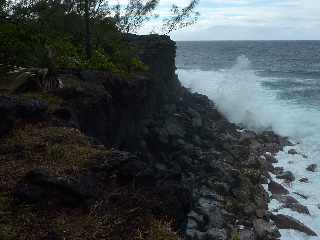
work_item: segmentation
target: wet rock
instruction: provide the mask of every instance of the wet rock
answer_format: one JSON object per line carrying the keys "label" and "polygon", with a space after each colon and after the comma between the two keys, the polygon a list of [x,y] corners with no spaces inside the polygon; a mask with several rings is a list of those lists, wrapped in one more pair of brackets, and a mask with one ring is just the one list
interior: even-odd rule
{"label": "wet rock", "polygon": [[256,209],[256,211],[255,212],[257,217],[259,218],[263,218],[266,214],[266,210],[264,209]]}
{"label": "wet rock", "polygon": [[224,223],[224,219],[219,206],[214,200],[205,198],[200,198],[198,202],[198,209],[204,217],[205,224],[204,229],[207,230],[211,228],[220,228],[222,227]]}
{"label": "wet rock", "polygon": [[282,207],[287,208],[288,208],[299,213],[310,215],[308,208],[305,206],[304,206],[297,200],[291,196],[285,195],[272,195],[272,199],[273,198],[279,201],[279,202],[283,204]]}
{"label": "wet rock", "polygon": [[269,196],[267,192],[263,190],[264,191],[258,191],[260,190],[256,189],[256,195],[254,197],[254,203],[257,207],[259,210],[259,208],[262,209],[267,209],[267,202],[269,202]]}
{"label": "wet rock", "polygon": [[191,116],[192,120],[192,126],[195,127],[201,127],[202,125],[202,119],[200,113],[195,110],[191,108],[188,108],[188,114]]}
{"label": "wet rock", "polygon": [[257,134],[255,132],[251,131],[245,131],[241,133],[241,138],[240,136],[239,142],[244,145],[254,145],[259,144],[256,138],[257,138]]}
{"label": "wet rock", "polygon": [[311,164],[305,169],[308,171],[315,172],[317,169],[317,164]]}
{"label": "wet rock", "polygon": [[203,235],[203,239],[210,240],[227,240],[227,234],[225,229],[221,228],[212,228],[205,232],[204,237]]}
{"label": "wet rock", "polygon": [[270,181],[270,183],[268,185],[268,190],[273,194],[287,194],[290,192],[286,189],[280,184],[276,182],[272,181]]}
{"label": "wet rock", "polygon": [[190,240],[197,239],[201,239],[201,238],[203,235],[203,233],[196,229],[188,228],[187,227],[185,234],[187,239]]}
{"label": "wet rock", "polygon": [[282,167],[275,167],[272,169],[272,173],[276,175],[279,175],[283,173],[284,172],[284,168]]}
{"label": "wet rock", "polygon": [[296,219],[292,217],[281,214],[277,214],[279,215],[272,215],[271,218],[279,229],[293,229],[304,233],[310,236],[317,236],[317,234],[311,229]]}
{"label": "wet rock", "polygon": [[250,216],[254,214],[255,214],[256,206],[252,203],[248,203],[244,208],[243,210],[246,215]]}
{"label": "wet rock", "polygon": [[211,229],[207,230],[209,231],[202,232],[198,230],[194,229],[189,229],[186,231],[186,235],[188,240],[227,240],[227,234],[225,229],[222,229],[215,228]]}
{"label": "wet rock", "polygon": [[188,218],[193,220],[197,222],[198,223],[202,224],[203,226],[204,222],[204,215],[198,213],[194,211],[192,211],[188,214]]}
{"label": "wet rock", "polygon": [[308,183],[309,181],[309,179],[307,178],[302,178],[298,180],[300,181],[298,182]]}
{"label": "wet rock", "polygon": [[167,132],[169,136],[181,137],[182,138],[185,134],[185,132],[183,128],[181,128],[181,127],[178,123],[173,120],[168,120],[165,122],[165,126],[166,132]]}
{"label": "wet rock", "polygon": [[197,221],[191,218],[188,218],[187,227],[186,226],[187,230],[190,229],[188,230],[197,229],[198,228],[198,224]]}
{"label": "wet rock", "polygon": [[159,128],[157,127],[152,129],[152,133],[154,133],[155,139],[156,139],[162,144],[167,144],[169,143],[169,139],[168,132],[163,128]]}
{"label": "wet rock", "polygon": [[261,184],[268,184],[269,183],[269,179],[268,176],[261,175],[261,180],[260,178]]}
{"label": "wet rock", "polygon": [[291,182],[295,180],[295,177],[291,171],[286,171],[282,173],[277,175],[276,178],[280,179],[284,179],[286,181]]}
{"label": "wet rock", "polygon": [[295,194],[304,199],[308,199],[308,196],[302,194],[297,192],[292,192]]}
{"label": "wet rock", "polygon": [[268,152],[265,152],[267,153],[263,153],[265,154],[263,155],[269,163],[277,163],[278,161],[272,153]]}
{"label": "wet rock", "polygon": [[214,182],[212,185],[213,189],[218,193],[222,195],[228,195],[230,190],[230,186],[228,184],[221,182]]}
{"label": "wet rock", "polygon": [[294,149],[290,149],[289,151],[288,149],[288,154],[295,155],[299,153]]}
{"label": "wet rock", "polygon": [[258,238],[265,239],[269,239],[278,238],[281,236],[279,231],[277,227],[273,224],[262,219],[255,219],[253,222],[255,232],[258,237]]}
{"label": "wet rock", "polygon": [[253,230],[249,229],[242,229],[238,231],[240,240],[255,240],[256,238],[255,239],[255,234]]}

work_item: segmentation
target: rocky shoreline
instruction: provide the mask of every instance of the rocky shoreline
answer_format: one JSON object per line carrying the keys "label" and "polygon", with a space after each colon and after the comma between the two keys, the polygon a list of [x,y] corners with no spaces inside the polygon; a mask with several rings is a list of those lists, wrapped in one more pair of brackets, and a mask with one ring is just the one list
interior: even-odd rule
{"label": "rocky shoreline", "polygon": [[[51,239],[86,239],[160,239],[223,240],[280,239],[279,228],[295,229],[310,235],[316,234],[295,219],[268,211],[268,203],[272,197],[282,202],[283,206],[308,215],[308,210],[295,199],[286,195],[288,190],[272,180],[269,171],[288,182],[295,178],[290,173],[274,167],[276,153],[291,143],[285,138],[268,131],[257,134],[228,122],[219,112],[213,102],[204,95],[193,93],[181,86],[175,74],[175,44],[166,37],[151,36],[145,37],[132,37],[131,43],[141,47],[140,54],[142,60],[150,66],[150,73],[137,76],[132,79],[123,79],[110,73],[96,71],[60,72],[54,77],[63,85],[56,89],[51,89],[44,99],[42,94],[24,95],[20,93],[0,95],[0,114],[5,117],[0,119],[0,191],[0,209],[4,214],[0,218],[0,239],[6,239]],[[264,189],[263,184],[267,184],[272,196]],[[67,86],[70,79],[78,85]]]}

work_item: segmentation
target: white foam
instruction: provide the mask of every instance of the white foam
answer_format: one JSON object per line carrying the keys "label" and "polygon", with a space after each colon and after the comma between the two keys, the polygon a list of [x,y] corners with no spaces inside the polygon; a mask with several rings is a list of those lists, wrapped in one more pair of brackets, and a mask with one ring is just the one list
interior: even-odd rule
{"label": "white foam", "polygon": [[[320,202],[320,189],[317,185],[320,181],[320,172],[313,173],[306,171],[306,167],[310,164],[317,163],[320,171],[320,110],[307,106],[297,105],[294,100],[279,100],[277,91],[264,88],[262,83],[268,81],[274,81],[279,79],[260,77],[251,69],[249,60],[245,56],[240,56],[232,68],[218,71],[185,70],[181,69],[177,71],[179,78],[183,85],[193,90],[206,95],[214,101],[220,111],[232,122],[243,125],[248,128],[258,131],[269,129],[283,136],[289,136],[291,140],[300,144],[293,147],[299,152],[308,156],[308,158],[303,158],[302,155],[291,155],[287,153],[289,148],[287,148],[276,156],[279,161],[277,165],[293,172],[296,178],[289,190],[291,195],[293,196],[309,209],[311,216],[296,213],[286,209],[279,210],[281,212],[293,216],[310,227],[320,236],[320,209],[317,207]],[[282,230],[282,239],[320,239],[307,237],[303,234],[290,230]],[[307,177],[311,183],[302,183],[297,180],[303,177]],[[302,194],[308,196],[307,200],[293,193],[294,191]],[[277,205],[272,202],[269,208],[273,208]]]}

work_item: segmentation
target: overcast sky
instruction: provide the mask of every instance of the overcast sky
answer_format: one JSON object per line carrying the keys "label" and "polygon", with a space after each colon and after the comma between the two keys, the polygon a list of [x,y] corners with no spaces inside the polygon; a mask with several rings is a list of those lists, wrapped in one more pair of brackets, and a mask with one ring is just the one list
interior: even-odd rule
{"label": "overcast sky", "polygon": [[[201,0],[197,9],[201,14],[198,22],[194,25],[185,29],[174,32],[170,36],[175,40],[302,40],[312,40],[310,39],[320,40],[320,0]],[[174,3],[180,6],[185,6],[190,0],[178,0],[174,1],[166,0],[162,0],[160,5],[158,11],[162,16],[166,15],[169,8]],[[141,29],[140,33],[149,33],[156,26],[155,22],[151,22]]]}

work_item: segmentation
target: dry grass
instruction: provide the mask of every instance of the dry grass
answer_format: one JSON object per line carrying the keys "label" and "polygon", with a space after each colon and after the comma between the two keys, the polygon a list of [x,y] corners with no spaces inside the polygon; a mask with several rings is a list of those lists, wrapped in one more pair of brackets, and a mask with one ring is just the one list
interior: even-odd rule
{"label": "dry grass", "polygon": [[0,145],[0,240],[34,240],[49,239],[48,234],[56,234],[67,240],[141,240],[182,240],[172,228],[172,222],[168,220],[157,219],[147,212],[144,201],[156,201],[138,192],[132,195],[125,185],[122,189],[110,183],[108,187],[112,191],[124,193],[121,201],[114,206],[109,204],[107,198],[104,200],[102,209],[108,209],[102,212],[98,201],[91,209],[38,209],[30,205],[17,205],[12,199],[12,191],[17,182],[29,171],[36,168],[46,169],[50,174],[59,176],[68,175],[76,176],[85,171],[91,159],[100,156],[107,157],[112,153],[108,149],[92,147],[87,137],[78,130],[73,128],[51,127],[45,124],[32,125],[28,124],[15,129],[7,138],[1,140]]}
{"label": "dry grass", "polygon": [[0,142],[0,188],[6,186],[13,186],[17,181],[22,176],[32,169],[41,168],[46,170],[53,175],[78,175],[87,165],[92,157],[99,155],[108,155],[111,151],[104,149],[98,149],[91,147],[87,137],[85,137],[78,129],[59,127],[50,127],[43,124],[32,125],[28,124],[17,129],[8,137]]}
{"label": "dry grass", "polygon": [[111,215],[101,215],[92,211],[84,211],[80,209],[75,209],[69,210],[63,209],[59,209],[53,212],[41,212],[29,206],[16,206],[11,203],[10,197],[0,193],[0,240],[31,240],[48,239],[48,235],[55,234],[66,240],[130,240],[182,240],[176,232],[171,228],[172,222],[168,220],[159,220],[149,216],[137,216],[130,221],[136,221],[132,226],[128,220],[128,216],[123,213]]}
{"label": "dry grass", "polygon": [[145,235],[142,239],[140,238],[135,238],[137,239],[146,240],[150,239],[155,240],[183,240],[179,236],[172,228],[172,222],[169,220],[163,220],[151,219],[149,227],[145,233]]}

